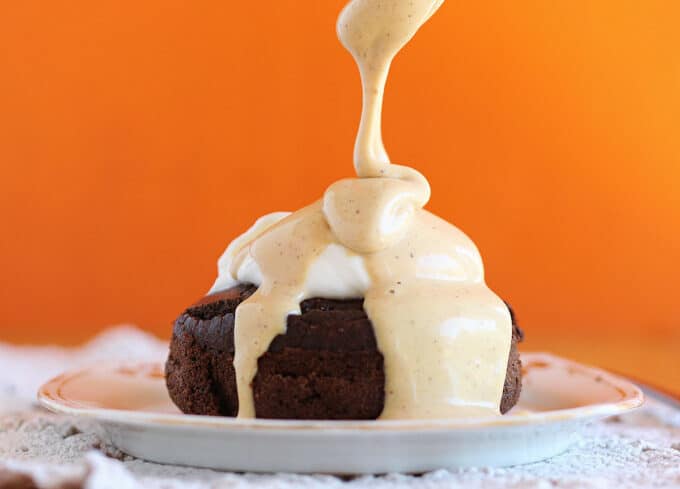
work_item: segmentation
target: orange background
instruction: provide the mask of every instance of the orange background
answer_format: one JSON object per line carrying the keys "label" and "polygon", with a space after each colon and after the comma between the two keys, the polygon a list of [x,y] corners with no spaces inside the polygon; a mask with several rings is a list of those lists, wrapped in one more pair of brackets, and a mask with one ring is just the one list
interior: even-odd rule
{"label": "orange background", "polygon": [[[263,213],[296,209],[319,197],[330,182],[352,173],[352,146],[360,109],[359,77],[352,60],[335,38],[334,22],[344,0],[285,0],[258,2],[115,1],[25,2],[0,3],[0,160],[2,167],[0,262],[0,340],[74,343],[113,323],[130,322],[167,337],[174,315],[205,292],[214,279],[217,258],[230,240]],[[535,347],[567,348],[577,342],[595,357],[624,334],[630,344],[669,350],[668,366],[678,368],[672,355],[680,353],[680,39],[678,2],[563,1],[537,2],[448,1],[397,59],[389,81],[384,118],[385,143],[394,161],[415,166],[430,179],[434,193],[428,209],[456,223],[475,240],[484,256],[489,284],[514,306]],[[616,366],[629,365],[622,355]]]}

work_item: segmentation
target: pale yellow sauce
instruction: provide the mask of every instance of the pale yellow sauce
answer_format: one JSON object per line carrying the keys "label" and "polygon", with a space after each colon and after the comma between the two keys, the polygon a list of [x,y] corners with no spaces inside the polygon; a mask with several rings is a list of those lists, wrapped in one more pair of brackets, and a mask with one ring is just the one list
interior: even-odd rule
{"label": "pale yellow sauce", "polygon": [[248,253],[262,273],[262,283],[255,293],[237,308],[235,327],[235,366],[239,401],[239,418],[255,417],[251,383],[257,371],[257,359],[266,351],[274,337],[285,332],[287,315],[300,313],[299,302],[310,297],[305,285],[309,268],[329,244],[339,244],[362,259],[372,282],[364,296],[364,307],[373,325],[379,349],[383,355],[386,380],[383,419],[444,418],[499,413],[512,333],[510,314],[502,301],[484,283],[482,259],[473,243],[457,228],[421,208],[428,202],[431,190],[426,179],[414,169],[391,164],[383,145],[380,126],[384,84],[393,58],[444,0],[352,0],[341,13],[337,25],[338,37],[358,62],[363,84],[363,110],[353,158],[358,179],[345,179],[332,184],[319,201],[258,232],[236,252],[231,271],[233,277]]}

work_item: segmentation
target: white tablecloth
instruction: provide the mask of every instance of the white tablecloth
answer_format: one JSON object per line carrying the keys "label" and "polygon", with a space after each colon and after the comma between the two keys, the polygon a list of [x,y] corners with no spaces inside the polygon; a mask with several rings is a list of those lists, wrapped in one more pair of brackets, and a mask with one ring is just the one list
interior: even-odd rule
{"label": "white tablecloth", "polygon": [[387,489],[398,487],[432,489],[460,487],[465,488],[597,488],[680,487],[680,411],[652,400],[643,409],[625,416],[595,424],[578,444],[568,452],[545,462],[510,468],[481,468],[434,472],[419,476],[397,474],[351,478],[286,474],[261,475],[228,473],[147,463],[125,455],[107,443],[95,422],[48,414],[36,406],[34,402],[36,389],[42,382],[64,370],[105,360],[131,360],[164,358],[167,346],[158,340],[133,328],[115,328],[104,333],[80,348],[22,347],[0,344],[0,488],[128,489],[145,487],[167,489],[278,488],[292,489],[333,488],[364,488]]}

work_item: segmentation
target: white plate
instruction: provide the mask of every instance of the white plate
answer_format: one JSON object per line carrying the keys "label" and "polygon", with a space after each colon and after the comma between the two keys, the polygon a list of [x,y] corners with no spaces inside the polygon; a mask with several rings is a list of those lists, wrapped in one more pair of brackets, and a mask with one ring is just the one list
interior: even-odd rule
{"label": "white plate", "polygon": [[587,422],[628,411],[643,404],[642,392],[630,382],[606,372],[548,354],[531,353],[522,355],[524,367],[523,388],[519,404],[505,416],[456,420],[351,421],[250,420],[180,414],[170,400],[165,388],[162,365],[157,363],[99,366],[61,375],[44,385],[38,393],[40,403],[53,412],[94,418],[101,422],[116,446],[133,456],[156,462],[239,471],[275,472],[320,472],[342,474],[399,472],[417,472],[465,466],[505,466],[532,462],[551,457],[568,449]]}

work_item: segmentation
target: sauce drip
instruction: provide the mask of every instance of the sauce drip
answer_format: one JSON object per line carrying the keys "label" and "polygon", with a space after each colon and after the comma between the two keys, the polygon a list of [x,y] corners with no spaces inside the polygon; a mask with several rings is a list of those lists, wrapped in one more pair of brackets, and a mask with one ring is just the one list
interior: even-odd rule
{"label": "sauce drip", "polygon": [[349,256],[361,258],[371,281],[364,292],[364,308],[373,325],[379,349],[383,355],[386,380],[383,419],[438,418],[498,414],[511,342],[512,327],[509,313],[503,302],[485,285],[481,258],[473,242],[457,228],[423,209],[431,194],[427,180],[413,168],[392,164],[382,142],[380,122],[385,84],[392,59],[441,5],[444,0],[352,0],[339,15],[337,31],[342,44],[353,54],[362,76],[363,108],[354,151],[354,167],[359,178],[339,180],[329,187],[321,200],[241,239],[232,251],[231,276],[235,277],[246,256],[255,261],[263,279],[257,291],[237,308],[235,320],[235,359],[240,418],[255,417],[251,384],[257,371],[257,362],[276,335],[285,333],[287,315],[300,313],[299,303],[311,296],[307,282],[310,268],[329,245],[341,245]]}

